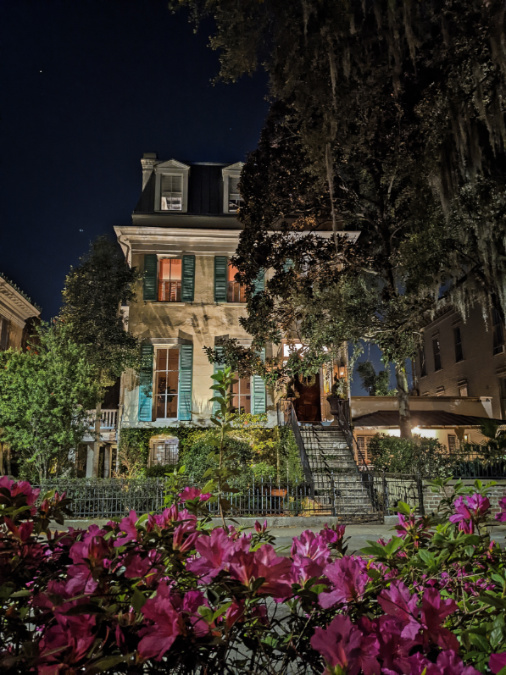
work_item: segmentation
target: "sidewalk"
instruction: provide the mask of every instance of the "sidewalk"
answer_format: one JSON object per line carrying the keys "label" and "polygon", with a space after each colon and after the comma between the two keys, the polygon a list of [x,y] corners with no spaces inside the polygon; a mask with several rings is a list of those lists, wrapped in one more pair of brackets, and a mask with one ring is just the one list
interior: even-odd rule
{"label": "sidewalk", "polygon": [[[294,518],[286,519],[274,518],[258,519],[262,523],[267,519],[269,532],[275,537],[275,548],[285,555],[289,554],[293,538],[299,536],[305,530],[311,530],[317,532],[322,529],[325,523],[332,525],[337,519],[330,517],[315,516],[308,518]],[[360,549],[368,545],[368,541],[375,541],[381,538],[388,539],[396,534],[394,527],[397,518],[389,517],[387,523],[377,522],[358,523],[346,525],[346,538],[349,537],[347,554],[359,553]],[[506,524],[497,523],[490,526],[491,538],[504,548],[506,544]],[[96,520],[69,520],[65,522],[66,529],[72,527],[77,529],[86,528],[93,523],[103,527],[110,519],[98,519]],[[239,525],[252,527],[257,519],[251,518],[238,518]],[[289,521],[289,526],[280,526],[280,521]],[[212,519],[217,526],[221,525],[221,519]]]}

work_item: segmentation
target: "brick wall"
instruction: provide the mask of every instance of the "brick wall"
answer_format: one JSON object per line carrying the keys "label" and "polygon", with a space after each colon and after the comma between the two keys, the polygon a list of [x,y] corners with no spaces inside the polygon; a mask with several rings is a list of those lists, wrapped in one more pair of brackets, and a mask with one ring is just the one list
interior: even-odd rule
{"label": "brick wall", "polygon": [[[442,498],[449,496],[453,493],[453,486],[456,481],[451,481],[446,488],[448,494],[444,495],[441,492],[437,493],[433,493],[428,485],[424,483],[424,504],[426,515],[436,512]],[[495,485],[488,493],[491,505],[491,512],[493,516],[500,511],[498,503],[500,499],[506,496],[506,480],[497,480]],[[474,484],[474,480],[463,480],[464,485],[471,486]],[[489,481],[485,479],[482,482],[486,485]]]}

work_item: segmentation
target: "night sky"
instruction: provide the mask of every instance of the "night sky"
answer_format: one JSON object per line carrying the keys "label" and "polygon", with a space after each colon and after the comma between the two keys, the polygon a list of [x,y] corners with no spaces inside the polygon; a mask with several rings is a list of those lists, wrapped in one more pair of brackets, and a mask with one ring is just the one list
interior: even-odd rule
{"label": "night sky", "polygon": [[3,197],[0,201],[0,270],[43,308],[43,318],[48,319],[59,311],[65,274],[88,249],[90,241],[103,232],[112,234],[113,225],[128,224],[141,190],[140,159],[144,152],[157,152],[160,159],[229,162],[244,160],[247,153],[255,148],[268,107],[266,78],[263,74],[232,84],[210,84],[219,67],[217,54],[206,47],[211,25],[194,33],[185,13],[170,14],[165,0],[1,0],[0,5],[0,155]]}
{"label": "night sky", "polygon": [[[196,35],[184,12],[174,15],[168,11],[166,0],[0,0],[0,156],[2,183],[0,206],[0,271],[13,281],[39,305],[46,320],[58,313],[65,276],[98,234],[113,234],[113,225],[128,224],[141,189],[140,159],[144,152],[157,152],[160,159],[227,162],[244,160],[248,152],[255,149],[267,110],[267,77],[262,73],[234,84],[211,84],[219,69],[218,55],[206,46],[213,24],[200,28]],[[379,349],[368,346],[360,361],[368,357],[379,367]],[[363,393],[358,376],[353,380],[353,394]]]}

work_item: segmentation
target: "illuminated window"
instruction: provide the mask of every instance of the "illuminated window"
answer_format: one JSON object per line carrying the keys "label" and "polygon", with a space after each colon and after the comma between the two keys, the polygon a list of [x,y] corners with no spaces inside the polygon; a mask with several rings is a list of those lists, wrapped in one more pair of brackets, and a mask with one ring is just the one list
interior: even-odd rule
{"label": "illuminated window", "polygon": [[234,382],[231,387],[232,401],[232,411],[240,413],[240,414],[251,413],[251,378],[247,377],[239,378],[236,373],[234,377]]}
{"label": "illuminated window", "polygon": [[458,382],[458,386],[459,396],[462,397],[466,397],[469,395],[468,392],[468,384],[466,380],[462,380]]}
{"label": "illuminated window", "polygon": [[448,449],[450,453],[455,453],[457,449],[457,439],[456,435],[453,435],[449,434],[448,437]]}
{"label": "illuminated window", "polygon": [[183,175],[169,175],[161,175],[161,186],[160,190],[161,200],[161,210],[166,211],[183,211]]}
{"label": "illuminated window", "polygon": [[227,269],[227,301],[229,302],[246,303],[246,294],[245,287],[237,281],[235,279],[236,274],[238,273],[238,269],[229,263]]}
{"label": "illuminated window", "polygon": [[182,260],[174,258],[165,258],[160,260],[158,282],[158,300],[168,302],[181,302],[182,273]]}
{"label": "illuminated window", "polygon": [[157,349],[156,354],[155,384],[156,408],[156,419],[177,418],[178,404],[179,364],[179,348],[175,347],[165,348]]}

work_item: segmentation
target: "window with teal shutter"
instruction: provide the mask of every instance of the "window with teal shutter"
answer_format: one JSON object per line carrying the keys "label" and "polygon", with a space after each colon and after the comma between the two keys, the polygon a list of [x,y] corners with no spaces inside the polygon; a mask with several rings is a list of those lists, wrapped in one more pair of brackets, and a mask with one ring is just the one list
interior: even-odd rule
{"label": "window with teal shutter", "polygon": [[261,269],[257,275],[253,282],[253,295],[264,291],[265,285],[265,270]]}
{"label": "window with teal shutter", "polygon": [[183,255],[182,274],[182,294],[181,298],[182,302],[193,302],[194,298],[195,274],[195,255]]}
{"label": "window with teal shutter", "polygon": [[[213,373],[215,374],[220,371],[223,371],[226,367],[224,363],[214,362],[213,367]],[[219,404],[215,401],[213,401],[213,406],[212,415],[216,415],[219,409]],[[215,350],[216,354],[221,357],[223,354],[223,347],[216,347]],[[212,397],[217,395],[217,391],[210,389]],[[216,380],[211,380],[212,384],[216,384]]]}
{"label": "window with teal shutter", "polygon": [[148,254],[144,256],[144,268],[143,291],[143,299],[146,301],[157,301],[157,270],[158,262],[156,254]]}
{"label": "window with teal shutter", "polygon": [[178,419],[182,421],[191,421],[192,417],[191,413],[192,395],[192,380],[193,358],[193,344],[182,344],[180,348],[179,381],[179,400]]}
{"label": "window with teal shutter", "polygon": [[[252,375],[252,414],[261,414],[266,412],[266,388],[264,379],[259,375]],[[265,359],[265,349],[262,349],[260,355],[263,362]]]}
{"label": "window with teal shutter", "polygon": [[214,261],[214,288],[215,302],[227,302],[227,270],[228,260],[226,256],[215,256]]}
{"label": "window with teal shutter", "polygon": [[283,265],[283,272],[287,273],[288,271],[294,267],[294,265],[293,260],[289,259],[286,259]]}
{"label": "window with teal shutter", "polygon": [[141,347],[141,366],[139,376],[139,396],[138,417],[139,421],[152,421],[152,407],[153,385],[153,359],[154,349],[152,344],[143,344]]}

